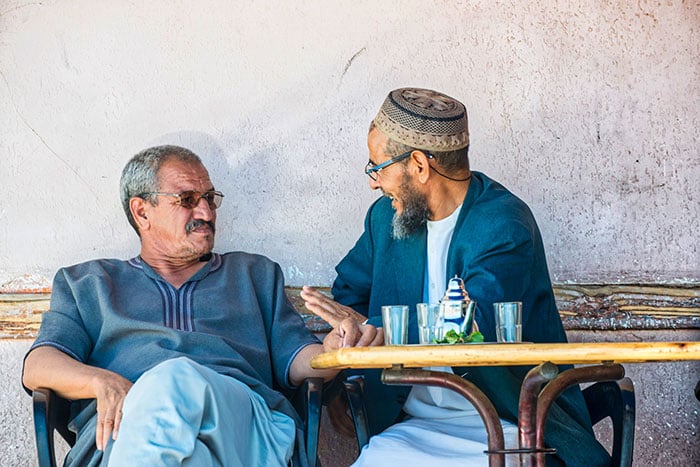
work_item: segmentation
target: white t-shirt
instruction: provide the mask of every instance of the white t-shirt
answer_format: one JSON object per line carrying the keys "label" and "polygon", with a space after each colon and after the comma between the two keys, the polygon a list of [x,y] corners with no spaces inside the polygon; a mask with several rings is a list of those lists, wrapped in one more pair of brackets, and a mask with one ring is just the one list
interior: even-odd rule
{"label": "white t-shirt", "polygon": [[461,204],[447,217],[437,221],[427,221],[427,262],[428,284],[428,303],[438,303],[442,298],[445,292],[447,286],[446,279],[446,268],[448,252],[452,237],[462,206]]}
{"label": "white t-shirt", "polygon": [[[447,217],[437,221],[427,221],[427,249],[428,303],[438,303],[443,297],[447,284],[446,276],[447,256],[452,237],[462,205],[461,204]],[[459,415],[459,411],[472,410],[471,404],[461,396],[451,391],[439,387],[427,386],[414,386],[409,395],[403,410],[414,417],[431,418],[450,418]],[[435,370],[451,372],[451,367],[434,367]]]}

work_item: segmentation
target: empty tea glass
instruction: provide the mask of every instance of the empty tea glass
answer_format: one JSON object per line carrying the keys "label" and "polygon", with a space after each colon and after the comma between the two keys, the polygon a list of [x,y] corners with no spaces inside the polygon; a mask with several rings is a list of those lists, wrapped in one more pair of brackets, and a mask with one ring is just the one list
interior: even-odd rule
{"label": "empty tea glass", "polygon": [[439,304],[418,303],[416,306],[417,314],[417,321],[419,333],[419,344],[428,344],[432,343],[434,339],[438,340],[442,339],[442,321],[440,318],[441,309]]}

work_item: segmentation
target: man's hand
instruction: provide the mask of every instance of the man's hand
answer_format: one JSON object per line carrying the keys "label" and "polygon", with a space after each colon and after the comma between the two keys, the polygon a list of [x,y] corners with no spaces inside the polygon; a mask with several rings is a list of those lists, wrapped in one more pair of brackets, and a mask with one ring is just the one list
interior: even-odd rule
{"label": "man's hand", "polygon": [[353,347],[376,346],[383,345],[383,329],[374,327],[373,325],[358,323],[354,318],[348,317],[340,322],[338,326],[333,328],[325,337],[323,343],[324,351],[330,351],[345,347]]}
{"label": "man's hand", "polygon": [[109,440],[110,436],[116,441],[122,417],[122,409],[125,397],[133,384],[128,380],[115,373],[106,371],[94,378],[94,387],[95,397],[97,401],[97,412],[96,445],[98,450],[103,450]]}
{"label": "man's hand", "polygon": [[123,403],[127,393],[133,385],[130,381],[115,373],[104,369],[83,364],[57,349],[50,346],[41,346],[31,351],[25,359],[23,382],[28,389],[33,390],[43,387],[51,389],[64,398],[72,400],[87,399],[96,399],[97,406],[96,447],[103,451],[110,437],[116,439],[121,421]]}
{"label": "man's hand", "polygon": [[363,325],[351,318],[346,318],[328,333],[324,339],[323,345],[317,344],[308,345],[299,352],[292,362],[289,373],[289,380],[292,385],[297,386],[306,378],[313,377],[322,377],[326,382],[335,377],[339,370],[335,369],[327,369],[323,370],[311,368],[310,362],[313,357],[321,353],[336,350],[342,347],[383,345],[383,330],[370,325]]}
{"label": "man's hand", "polygon": [[305,300],[305,305],[308,310],[320,317],[330,324],[334,329],[339,327],[341,322],[347,318],[351,318],[358,323],[362,323],[366,320],[365,316],[357,312],[351,308],[343,305],[329,298],[320,292],[308,286],[303,286],[302,290],[300,294],[301,298]]}

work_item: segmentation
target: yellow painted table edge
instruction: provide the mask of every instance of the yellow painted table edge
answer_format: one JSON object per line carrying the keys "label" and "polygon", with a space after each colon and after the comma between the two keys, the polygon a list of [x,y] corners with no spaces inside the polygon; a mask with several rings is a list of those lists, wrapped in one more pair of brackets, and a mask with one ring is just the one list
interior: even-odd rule
{"label": "yellow painted table edge", "polygon": [[311,367],[319,369],[332,368],[336,369],[353,368],[388,368],[394,365],[402,365],[406,367],[447,366],[484,366],[531,365],[547,362],[558,364],[633,363],[652,362],[700,360],[700,342],[605,342],[603,343],[564,343],[540,344],[526,343],[502,344],[492,343],[448,345],[417,345],[344,348],[318,355],[311,360]]}

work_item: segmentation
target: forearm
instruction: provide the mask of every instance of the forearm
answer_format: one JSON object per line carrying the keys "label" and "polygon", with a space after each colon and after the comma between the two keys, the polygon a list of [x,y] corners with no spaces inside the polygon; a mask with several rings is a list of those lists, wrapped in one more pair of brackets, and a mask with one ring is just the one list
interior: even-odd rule
{"label": "forearm", "polygon": [[337,375],[339,370],[320,370],[314,369],[310,366],[310,362],[313,357],[323,352],[325,348],[320,344],[312,344],[303,348],[297,355],[291,365],[289,376],[290,383],[295,386],[299,386],[305,378],[316,377],[324,378],[324,381],[329,381]]}
{"label": "forearm", "polygon": [[97,380],[111,377],[115,375],[106,370],[90,366],[77,361],[54,347],[44,346],[33,349],[25,359],[23,377],[23,384],[31,390],[41,387],[48,388],[65,398],[74,400],[78,399],[95,398],[96,394],[95,388]]}
{"label": "forearm", "polygon": [[291,365],[289,378],[291,383],[297,387],[306,377],[321,377],[327,381],[333,378],[338,374],[339,370],[319,370],[311,368],[310,362],[313,357],[323,352],[333,351],[345,347],[359,347],[383,345],[383,334],[382,330],[370,325],[359,324],[354,318],[350,317],[343,320],[328,333],[323,341],[323,345],[317,344],[308,345],[298,353]]}

